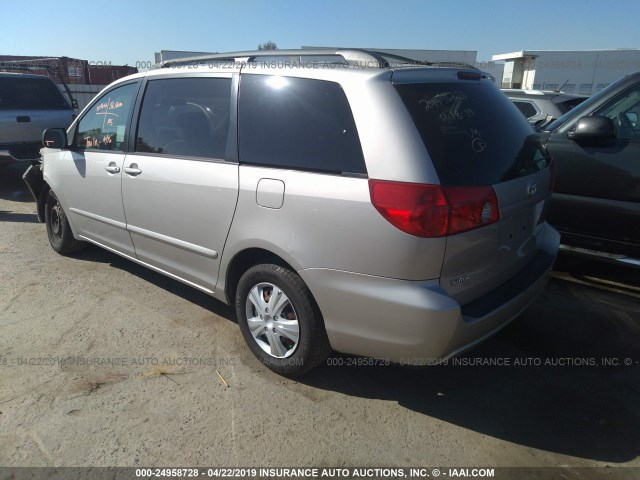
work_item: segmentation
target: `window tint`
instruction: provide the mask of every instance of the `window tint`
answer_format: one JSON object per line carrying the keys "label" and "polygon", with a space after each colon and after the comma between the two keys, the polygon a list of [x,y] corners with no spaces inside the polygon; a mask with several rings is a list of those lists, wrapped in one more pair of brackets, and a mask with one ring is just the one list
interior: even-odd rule
{"label": "window tint", "polygon": [[542,170],[549,165],[550,160],[541,147],[539,135],[534,134],[526,119],[514,110],[509,99],[492,85],[481,81],[475,82],[401,84],[396,87],[420,134],[440,179],[442,185],[491,185]]}
{"label": "window tint", "polygon": [[17,77],[0,77],[0,110],[18,110],[39,109],[52,110],[69,109],[71,108],[53,82],[46,78],[27,78],[15,76]]}
{"label": "window tint", "polygon": [[536,109],[533,104],[529,102],[519,101],[513,100],[514,105],[523,113],[523,115],[527,118],[534,116],[538,113]]}
{"label": "window tint", "polygon": [[167,79],[150,80],[147,85],[139,120],[135,151],[174,156],[189,156],[224,159],[229,129],[231,98],[231,78],[173,78]]}
{"label": "window tint", "polygon": [[138,88],[138,84],[134,83],[115,88],[101,97],[81,119],[77,131],[75,145],[80,148],[119,151],[123,150],[129,114],[133,105]]}
{"label": "window tint", "polygon": [[623,93],[597,111],[596,110],[595,115],[608,117],[612,120],[616,128],[616,135],[618,139],[626,140],[633,139],[640,139],[640,126],[638,123],[638,118],[640,114],[640,86],[637,86]]}
{"label": "window tint", "polygon": [[239,122],[240,162],[247,163],[335,173],[366,173],[363,155],[353,117],[347,100],[340,86],[336,83],[317,80],[261,75],[244,75],[241,80],[239,106]]}

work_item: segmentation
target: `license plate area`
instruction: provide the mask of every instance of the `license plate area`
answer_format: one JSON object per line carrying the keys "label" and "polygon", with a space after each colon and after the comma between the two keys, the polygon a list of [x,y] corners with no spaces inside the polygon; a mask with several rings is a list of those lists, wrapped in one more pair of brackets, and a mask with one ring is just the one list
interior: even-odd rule
{"label": "license plate area", "polygon": [[513,251],[517,251],[521,254],[531,253],[536,247],[535,234],[536,228],[543,213],[544,207],[544,200],[533,205],[511,212],[507,217],[503,217],[500,222],[500,243],[501,249],[506,248]]}

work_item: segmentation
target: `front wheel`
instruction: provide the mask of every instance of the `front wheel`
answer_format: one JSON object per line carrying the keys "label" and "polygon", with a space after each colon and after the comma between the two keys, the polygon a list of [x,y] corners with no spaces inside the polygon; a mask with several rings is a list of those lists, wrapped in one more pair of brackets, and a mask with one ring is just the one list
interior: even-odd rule
{"label": "front wheel", "polygon": [[296,375],[304,373],[324,361],[331,350],[320,312],[306,284],[296,273],[275,264],[261,264],[251,268],[244,273],[239,282],[236,294],[236,312],[240,328],[246,342],[256,357],[271,370],[283,375]]}
{"label": "front wheel", "polygon": [[65,213],[57,197],[53,191],[49,191],[45,205],[45,220],[48,237],[51,247],[58,253],[65,255],[77,252],[83,249],[87,245],[84,243],[75,239],[70,227]]}

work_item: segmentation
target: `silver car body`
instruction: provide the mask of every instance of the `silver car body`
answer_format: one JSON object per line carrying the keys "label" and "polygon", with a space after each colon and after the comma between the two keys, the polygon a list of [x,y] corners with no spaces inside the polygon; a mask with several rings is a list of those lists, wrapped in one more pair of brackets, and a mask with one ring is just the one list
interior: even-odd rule
{"label": "silver car body", "polygon": [[[325,80],[339,83],[348,100],[358,132],[368,176],[335,175],[238,163],[236,133],[232,130],[225,160],[213,161],[189,160],[135,153],[43,149],[43,179],[57,195],[68,216],[74,237],[93,243],[206,292],[225,303],[231,303],[239,260],[255,251],[278,257],[296,271],[308,286],[321,311],[331,346],[337,351],[420,365],[461,352],[487,337],[521,313],[533,301],[544,286],[558,248],[559,234],[543,220],[544,205],[549,195],[550,169],[494,185],[500,207],[500,220],[492,225],[448,237],[422,238],[406,234],[387,222],[372,205],[369,178],[438,185],[440,181],[414,123],[391,81],[464,82],[456,77],[456,69],[413,68],[409,69],[296,68],[259,66],[217,69],[205,65],[187,69],[159,69],[121,79],[104,91],[129,82],[194,75],[232,78],[232,102],[237,102],[238,86],[245,75],[274,75]],[[83,114],[92,108],[91,103],[68,130],[70,139]],[[234,126],[236,111],[232,106],[231,121]]]}

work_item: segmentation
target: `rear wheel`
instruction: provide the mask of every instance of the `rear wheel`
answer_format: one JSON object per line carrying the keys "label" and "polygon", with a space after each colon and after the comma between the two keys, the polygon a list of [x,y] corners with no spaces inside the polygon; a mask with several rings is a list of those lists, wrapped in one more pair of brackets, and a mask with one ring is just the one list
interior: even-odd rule
{"label": "rear wheel", "polygon": [[283,267],[273,264],[260,264],[251,268],[244,273],[239,282],[236,294],[236,312],[240,328],[246,342],[256,357],[271,370],[283,375],[295,375],[303,373],[318,365],[326,359],[331,350],[320,312],[307,286],[297,274]]}
{"label": "rear wheel", "polygon": [[74,253],[83,249],[87,245],[83,242],[79,241],[74,238],[65,213],[57,197],[53,191],[49,191],[45,205],[45,220],[49,242],[54,251],[64,255]]}

